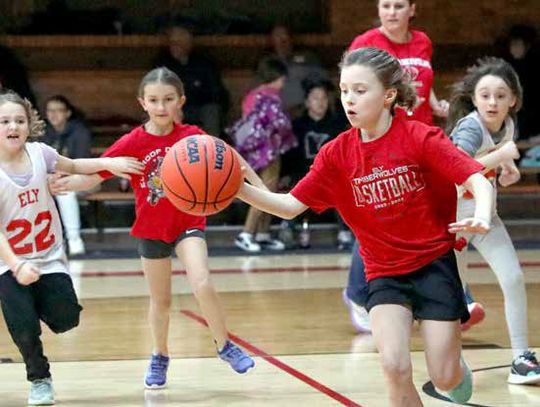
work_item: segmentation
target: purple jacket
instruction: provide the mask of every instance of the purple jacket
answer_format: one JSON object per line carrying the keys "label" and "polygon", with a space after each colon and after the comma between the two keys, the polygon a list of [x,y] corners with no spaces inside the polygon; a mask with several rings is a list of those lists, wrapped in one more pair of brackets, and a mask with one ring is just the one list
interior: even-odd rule
{"label": "purple jacket", "polygon": [[267,167],[277,158],[284,153],[297,145],[297,140],[292,130],[292,126],[290,120],[287,115],[283,112],[280,98],[276,95],[260,93],[256,95],[256,102],[253,109],[244,117],[237,121],[228,131],[228,132],[235,144],[235,148],[254,169],[258,171]]}

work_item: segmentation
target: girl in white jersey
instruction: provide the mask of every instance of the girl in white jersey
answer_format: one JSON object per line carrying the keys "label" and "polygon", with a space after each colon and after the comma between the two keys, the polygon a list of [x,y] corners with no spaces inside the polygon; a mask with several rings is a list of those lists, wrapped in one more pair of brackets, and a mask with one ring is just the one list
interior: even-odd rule
{"label": "girl in white jersey", "polygon": [[[448,128],[455,145],[484,164],[486,168],[485,176],[496,186],[497,167],[500,167],[499,183],[504,186],[517,182],[521,176],[513,160],[507,160],[496,164],[483,162],[501,151],[500,147],[507,148],[513,140],[515,132],[515,116],[521,105],[522,99],[522,89],[517,75],[511,66],[502,59],[488,58],[478,61],[477,65],[470,68],[466,76],[454,86]],[[504,295],[506,316],[514,359],[511,366],[508,382],[514,384],[528,384],[540,382],[540,368],[534,353],[528,349],[527,306],[525,285],[517,254],[507,231],[496,211],[495,201],[491,229],[486,235],[464,236],[478,251],[487,262],[496,275]],[[459,191],[457,219],[464,219],[474,213],[475,201],[470,194]],[[463,276],[467,264],[466,249],[456,253],[461,274]]]}
{"label": "girl in white jersey", "polygon": [[0,300],[5,321],[12,338],[19,350],[26,366],[27,378],[31,383],[28,405],[54,405],[54,395],[48,361],[44,354],[41,339],[40,319],[55,333],[66,332],[78,325],[81,308],[79,304],[69,275],[63,246],[61,225],[54,201],[49,192],[47,182],[48,174],[57,171],[72,173],[91,173],[106,169],[124,177],[128,173],[140,173],[141,164],[130,158],[104,159],[86,159],[72,160],[61,156],[52,148],[39,142],[26,143],[28,137],[41,135],[44,125],[28,102],[13,92],[0,93],[0,207]]}

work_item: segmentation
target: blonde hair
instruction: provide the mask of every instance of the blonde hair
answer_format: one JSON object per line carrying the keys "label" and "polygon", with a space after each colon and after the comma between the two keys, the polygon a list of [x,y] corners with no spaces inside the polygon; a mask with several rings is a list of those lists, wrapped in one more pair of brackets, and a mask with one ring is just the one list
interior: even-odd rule
{"label": "blonde hair", "polygon": [[19,105],[23,107],[29,124],[29,137],[39,137],[43,136],[45,129],[45,123],[40,117],[36,109],[34,109],[31,103],[28,99],[22,97],[15,92],[10,90],[6,90],[0,94],[0,106],[6,103],[10,102]]}

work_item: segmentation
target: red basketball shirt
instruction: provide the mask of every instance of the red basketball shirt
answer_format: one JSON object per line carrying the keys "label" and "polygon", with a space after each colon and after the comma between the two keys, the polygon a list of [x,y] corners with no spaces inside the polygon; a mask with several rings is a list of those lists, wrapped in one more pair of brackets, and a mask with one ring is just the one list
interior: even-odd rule
{"label": "red basketball shirt", "polygon": [[323,146],[309,172],[292,190],[290,194],[319,213],[330,207],[336,208],[360,242],[362,256],[365,262],[367,281],[378,277],[405,274],[421,268],[453,248],[455,237],[447,231],[448,224],[455,220],[457,195],[455,184],[462,184],[471,175],[482,170],[482,166],[455,147],[441,129],[418,122],[395,118],[389,131],[380,138],[370,142],[362,142],[358,129],[353,128],[341,134],[334,140]]}
{"label": "red basketball shirt", "polygon": [[[192,228],[204,229],[206,224],[206,218],[187,214],[178,210],[164,195],[159,174],[162,161],[168,149],[178,141],[191,135],[206,133],[196,126],[175,124],[171,133],[163,136],[152,135],[145,131],[144,126],[140,126],[123,136],[104,152],[103,157],[113,157],[128,156],[136,158],[145,164],[144,176],[132,175],[131,184],[135,194],[135,201],[136,219],[131,231],[132,235],[139,238],[162,240],[166,242],[174,242],[181,233]],[[100,176],[104,178],[113,177],[110,172],[100,172]]]}
{"label": "red basketball shirt", "polygon": [[[416,88],[418,96],[425,99],[412,113],[408,118],[421,121],[428,124],[433,124],[432,110],[429,104],[429,98],[433,83],[434,75],[431,64],[431,60],[433,51],[431,41],[427,35],[423,32],[414,30],[410,31],[412,37],[410,41],[402,44],[394,43],[383,34],[378,27],[367,31],[363,34],[356,37],[350,45],[349,50],[353,50],[364,47],[372,47],[381,49],[386,51],[398,59],[403,68],[409,73],[412,83]],[[406,115],[403,109],[395,109],[401,114]]]}

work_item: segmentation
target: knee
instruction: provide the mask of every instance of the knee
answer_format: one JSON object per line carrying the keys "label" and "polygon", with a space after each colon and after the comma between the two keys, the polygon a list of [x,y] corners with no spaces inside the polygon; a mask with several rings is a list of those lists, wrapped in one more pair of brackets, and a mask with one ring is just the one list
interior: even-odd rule
{"label": "knee", "polygon": [[208,276],[206,276],[206,277],[198,279],[192,282],[192,287],[194,295],[198,297],[201,294],[206,292],[213,287]]}
{"label": "knee", "polygon": [[52,321],[47,323],[47,324],[52,331],[57,334],[66,332],[78,326],[80,322],[80,313],[82,309],[77,303],[77,307],[64,307],[58,314],[58,318],[56,318]]}
{"label": "knee", "polygon": [[444,364],[438,369],[434,372],[431,372],[431,379],[434,386],[441,390],[446,391],[453,389],[460,384],[463,375],[462,373],[462,369],[459,363],[455,364]]}
{"label": "knee", "polygon": [[400,357],[396,355],[388,354],[383,354],[381,358],[381,362],[382,366],[385,376],[389,381],[394,382],[401,382],[409,380],[412,378],[412,366],[410,361],[408,358]]}

